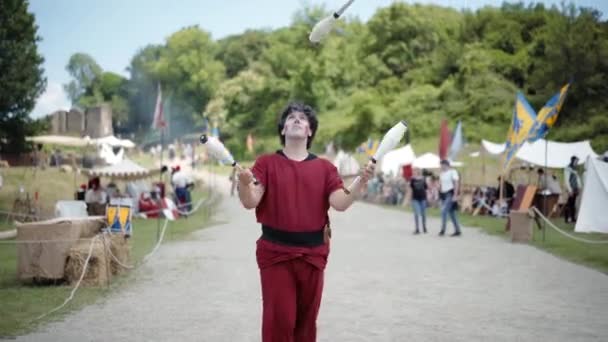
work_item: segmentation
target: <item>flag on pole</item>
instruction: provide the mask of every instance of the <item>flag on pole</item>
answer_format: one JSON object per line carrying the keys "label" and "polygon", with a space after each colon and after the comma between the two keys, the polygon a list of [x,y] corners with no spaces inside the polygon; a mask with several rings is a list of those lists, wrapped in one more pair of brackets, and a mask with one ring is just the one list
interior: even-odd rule
{"label": "flag on pole", "polygon": [[154,114],[152,126],[153,129],[162,129],[166,126],[166,122],[164,121],[163,110],[162,92],[160,82],[158,85],[158,90],[157,97]]}
{"label": "flag on pole", "polygon": [[536,114],[521,92],[517,93],[515,107],[514,107],[512,122],[507,135],[506,146],[503,157],[502,170],[504,174],[508,169],[513,158],[521,147],[527,140],[531,129],[536,119]]}
{"label": "flag on pole", "polygon": [[464,138],[462,130],[462,123],[463,122],[459,121],[456,128],[449,148],[448,155],[448,159],[454,161],[460,151],[463,147],[465,142],[464,143]]}
{"label": "flag on pole", "polygon": [[528,140],[531,143],[543,138],[547,135],[549,129],[554,126],[556,120],[565,100],[570,84],[570,82],[561,88],[559,92],[549,99],[547,103],[541,108],[531,129]]}
{"label": "flag on pole", "polygon": [[448,154],[448,150],[450,142],[450,133],[448,128],[448,124],[446,119],[443,119],[441,123],[440,131],[439,150],[439,154],[440,160],[443,160],[447,158]]}

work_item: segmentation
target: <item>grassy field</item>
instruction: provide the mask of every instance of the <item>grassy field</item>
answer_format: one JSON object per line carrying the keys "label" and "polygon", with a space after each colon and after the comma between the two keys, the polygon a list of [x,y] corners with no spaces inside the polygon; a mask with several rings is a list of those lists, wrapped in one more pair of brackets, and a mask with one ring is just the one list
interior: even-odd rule
{"label": "grassy field", "polygon": [[[590,244],[577,241],[563,235],[547,225],[544,232],[534,224],[533,239],[530,244],[535,247],[572,262],[590,267],[608,275],[608,244]],[[474,216],[460,213],[459,218],[462,225],[470,227],[476,227],[489,234],[502,237],[506,242],[510,243],[510,235],[505,230],[507,220],[490,216]],[[605,234],[593,233],[578,233],[574,232],[574,225],[565,223],[562,219],[552,219],[552,223],[562,230],[570,234],[583,239],[608,242],[608,238]],[[433,208],[428,210],[428,215],[436,217],[440,217],[440,213],[438,209]],[[400,206],[386,206],[398,210],[405,210]],[[449,234],[452,228],[450,221],[447,228]],[[436,235],[439,232],[429,232]],[[404,209],[410,211],[409,207]]]}
{"label": "grassy field", "polygon": [[[103,299],[105,295],[118,290],[133,280],[132,273],[112,278],[111,286],[103,287],[81,287],[71,302],[61,310],[38,321],[32,321],[37,317],[60,305],[70,294],[72,287],[63,284],[49,285],[33,285],[21,284],[17,279],[17,258],[16,245],[5,239],[5,243],[0,243],[0,322],[0,337],[8,337],[22,334],[48,321],[59,319],[69,312]],[[54,170],[39,171],[37,176],[22,168],[3,170],[4,180],[4,187],[0,193],[0,208],[4,210],[9,209],[21,184],[29,191],[40,191],[40,206],[47,212],[53,213],[54,200],[72,198],[74,174],[67,174]],[[156,243],[158,225],[156,219],[135,219],[133,223],[133,235],[130,240],[131,254],[131,263],[139,263],[145,255],[151,251]],[[210,217],[214,203],[205,202],[201,209],[186,219],[169,222],[163,243],[186,238],[192,232],[212,224]],[[209,192],[200,189],[193,193],[193,202],[209,196]],[[1,217],[0,229],[13,229],[12,223],[6,221],[6,217]],[[81,176],[77,176],[76,184],[84,180]]]}
{"label": "grassy field", "polygon": [[[80,185],[87,182],[87,178],[81,174],[62,172],[55,168],[48,168],[43,170],[26,167],[15,167],[1,170],[4,180],[4,185],[0,192],[0,230],[5,229],[12,229],[12,226],[8,220],[6,212],[12,211],[14,202],[18,198],[24,200],[29,196],[31,204],[37,211],[41,218],[53,217],[56,200],[73,199],[76,191]],[[34,200],[38,192],[38,201]],[[23,192],[19,191],[23,188]]]}

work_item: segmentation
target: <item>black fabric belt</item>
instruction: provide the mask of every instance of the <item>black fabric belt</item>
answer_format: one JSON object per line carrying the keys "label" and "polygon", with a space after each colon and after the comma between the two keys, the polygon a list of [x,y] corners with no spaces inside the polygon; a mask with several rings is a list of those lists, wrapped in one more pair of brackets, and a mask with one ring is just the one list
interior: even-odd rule
{"label": "black fabric belt", "polygon": [[280,244],[292,246],[311,247],[319,246],[324,244],[324,229],[312,232],[289,232],[270,227],[266,225],[262,225],[262,239]]}

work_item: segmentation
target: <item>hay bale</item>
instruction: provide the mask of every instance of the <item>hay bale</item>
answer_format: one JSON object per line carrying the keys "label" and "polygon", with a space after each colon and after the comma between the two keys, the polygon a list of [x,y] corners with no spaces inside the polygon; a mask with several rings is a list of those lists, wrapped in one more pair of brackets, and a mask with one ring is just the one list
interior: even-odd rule
{"label": "hay bale", "polygon": [[78,218],[73,220],[74,224],[79,226],[80,230],[80,238],[91,238],[100,233],[105,226],[106,222],[105,221],[105,217],[101,216],[89,216],[85,218]]}
{"label": "hay bale", "polygon": [[70,165],[61,165],[60,167],[60,171],[66,173],[71,173],[73,169],[72,168]]}
{"label": "hay bale", "polygon": [[[110,280],[109,261],[102,238],[94,240],[92,252],[86,272],[81,283],[82,286],[99,286],[108,285]],[[91,241],[79,241],[69,250],[65,270],[65,275],[66,279],[70,285],[75,285],[78,281],[84,268],[85,262],[89,252]]]}
{"label": "hay bale", "polygon": [[110,240],[109,238],[110,245],[109,247],[111,252],[118,261],[118,263],[114,258],[110,257],[110,263],[111,271],[112,275],[120,274],[128,270],[128,269],[121,265],[131,266],[130,257],[130,249],[129,242],[125,235],[120,233],[118,234],[110,234]]}

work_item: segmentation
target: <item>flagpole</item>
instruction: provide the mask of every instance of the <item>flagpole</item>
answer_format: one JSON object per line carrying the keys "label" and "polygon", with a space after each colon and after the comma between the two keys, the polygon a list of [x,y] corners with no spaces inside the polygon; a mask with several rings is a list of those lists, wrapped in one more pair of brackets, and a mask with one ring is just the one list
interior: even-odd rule
{"label": "flagpole", "polygon": [[[545,163],[544,167],[545,187],[548,187],[547,176],[548,176],[547,172],[548,156],[548,141],[549,140],[545,139]],[[550,219],[550,214],[547,213],[547,196],[543,195],[543,210],[545,215]],[[543,219],[542,236],[543,242],[545,242],[545,238],[546,224],[544,220]]]}
{"label": "flagpole", "polygon": [[[164,127],[161,127],[161,136],[160,141],[161,145],[160,158],[160,170],[161,170],[159,174],[159,185],[163,184],[164,187],[162,167],[163,165],[164,140]],[[160,212],[157,216],[157,236],[156,241],[158,244],[158,242],[160,238],[160,218],[161,214]],[[161,201],[163,200],[161,197]],[[165,192],[166,194],[166,189]],[[159,195],[160,197],[160,192]]]}
{"label": "flagpole", "polygon": [[[159,187],[161,183],[164,190],[163,171],[162,172],[163,165],[164,143],[164,136],[165,124],[162,111],[163,113],[162,92],[161,85],[162,84],[158,83],[158,90],[154,114],[153,123],[152,125],[153,129],[160,129],[160,142],[161,148],[160,152],[159,179]],[[160,222],[162,211],[158,213],[157,220],[157,236],[156,240],[158,244],[160,237]],[[162,192],[159,192],[159,201],[161,204],[161,210],[164,198],[160,197]],[[164,192],[166,193],[166,189]]]}

